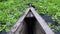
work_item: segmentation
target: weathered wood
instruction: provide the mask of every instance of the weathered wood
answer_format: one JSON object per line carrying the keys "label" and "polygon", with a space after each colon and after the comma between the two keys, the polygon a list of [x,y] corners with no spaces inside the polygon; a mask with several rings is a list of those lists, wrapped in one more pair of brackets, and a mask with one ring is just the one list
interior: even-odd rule
{"label": "weathered wood", "polygon": [[55,34],[53,32],[49,27],[43,18],[38,14],[36,12],[34,9],[34,8],[31,7],[31,10],[34,15],[39,23],[40,23],[41,27],[42,27],[46,34]]}
{"label": "weathered wood", "polygon": [[[21,16],[14,26],[11,28],[10,32],[7,33],[10,34],[26,34],[27,32],[27,30],[25,22],[25,18],[34,17],[35,17],[36,21],[35,22],[36,25],[34,26],[35,28],[34,34],[54,34],[54,33],[49,27],[43,18],[37,13],[36,12],[34,8],[33,7],[29,7],[31,8],[28,8],[23,16]],[[22,30],[22,31],[21,32],[21,30]]]}
{"label": "weathered wood", "polygon": [[14,33],[18,28],[21,24],[28,12],[30,8],[28,8],[24,14],[24,15],[20,17],[18,21],[16,23],[7,34],[14,34]]}

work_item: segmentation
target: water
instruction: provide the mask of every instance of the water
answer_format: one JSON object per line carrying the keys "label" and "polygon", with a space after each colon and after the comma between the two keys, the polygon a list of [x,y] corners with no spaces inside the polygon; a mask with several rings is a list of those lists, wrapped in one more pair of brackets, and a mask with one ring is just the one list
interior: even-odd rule
{"label": "water", "polygon": [[48,22],[54,22],[51,17],[51,16],[46,15],[42,14],[40,14],[45,21]]}
{"label": "water", "polygon": [[56,32],[56,34],[60,34],[60,30]]}
{"label": "water", "polygon": [[7,33],[4,29],[1,33],[0,31],[0,34],[7,34]]}
{"label": "water", "polygon": [[[53,24],[57,26],[57,25],[56,21],[53,21],[51,17],[52,16],[45,15],[47,14],[43,15],[45,14],[40,14],[42,17],[47,23],[50,22]],[[60,30],[56,32],[56,34],[60,34]],[[58,18],[60,21],[60,16]]]}

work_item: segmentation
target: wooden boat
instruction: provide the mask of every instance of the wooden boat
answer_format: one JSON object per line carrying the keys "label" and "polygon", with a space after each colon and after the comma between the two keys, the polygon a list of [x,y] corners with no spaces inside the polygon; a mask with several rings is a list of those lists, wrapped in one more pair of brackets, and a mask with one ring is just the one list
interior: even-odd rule
{"label": "wooden boat", "polygon": [[37,13],[33,7],[29,7],[23,15],[23,17],[22,15],[16,23],[7,34],[54,34],[54,33],[50,28],[42,17]]}

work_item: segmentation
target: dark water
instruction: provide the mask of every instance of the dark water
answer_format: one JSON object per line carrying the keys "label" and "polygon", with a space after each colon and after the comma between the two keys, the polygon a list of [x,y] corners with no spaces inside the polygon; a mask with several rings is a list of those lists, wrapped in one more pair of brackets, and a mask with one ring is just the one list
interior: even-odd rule
{"label": "dark water", "polygon": [[[50,22],[53,24],[57,26],[57,25],[56,21],[53,21],[51,17],[52,16],[45,15],[47,14],[43,15],[45,14],[40,14],[42,17],[47,23]],[[60,30],[59,29],[56,33],[56,34],[60,34]],[[58,18],[60,19],[60,15]]]}
{"label": "dark water", "polygon": [[56,34],[60,34],[60,30],[56,32]]}
{"label": "dark water", "polygon": [[0,32],[0,34],[6,34],[8,33],[4,30]]}
{"label": "dark water", "polygon": [[49,16],[45,14],[40,14],[45,21],[48,22],[54,22],[51,17],[52,16]]}
{"label": "dark water", "polygon": [[58,25],[57,21],[53,21],[53,20],[50,15],[49,17],[47,14],[40,14],[44,20],[48,23],[49,22],[53,23],[52,24],[57,26]]}

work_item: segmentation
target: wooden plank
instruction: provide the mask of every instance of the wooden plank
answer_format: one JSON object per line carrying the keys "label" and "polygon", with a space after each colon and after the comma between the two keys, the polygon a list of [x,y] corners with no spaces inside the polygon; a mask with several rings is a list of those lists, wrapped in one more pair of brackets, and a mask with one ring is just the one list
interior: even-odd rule
{"label": "wooden plank", "polygon": [[55,34],[50,28],[45,21],[40,15],[36,13],[35,9],[32,7],[29,8],[33,11],[32,12],[37,20],[38,21],[45,32],[47,34]]}
{"label": "wooden plank", "polygon": [[18,29],[19,25],[21,25],[22,22],[26,16],[30,8],[28,8],[24,14],[24,15],[19,18],[19,19],[16,23],[7,34],[12,34],[13,33]]}

